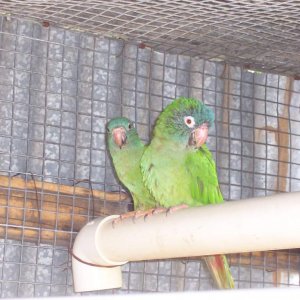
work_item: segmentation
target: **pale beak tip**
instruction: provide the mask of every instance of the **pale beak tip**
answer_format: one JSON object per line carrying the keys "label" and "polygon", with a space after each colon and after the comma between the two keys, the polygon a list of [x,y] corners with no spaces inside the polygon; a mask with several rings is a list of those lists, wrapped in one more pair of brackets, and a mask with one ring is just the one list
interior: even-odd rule
{"label": "pale beak tip", "polygon": [[197,148],[199,148],[207,141],[208,135],[208,124],[206,123],[202,124],[202,125],[195,129],[194,133],[194,137],[195,143]]}

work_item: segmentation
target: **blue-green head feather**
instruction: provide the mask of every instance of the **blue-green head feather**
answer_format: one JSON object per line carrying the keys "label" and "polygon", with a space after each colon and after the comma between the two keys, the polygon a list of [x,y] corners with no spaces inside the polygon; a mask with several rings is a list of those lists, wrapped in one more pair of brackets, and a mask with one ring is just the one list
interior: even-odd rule
{"label": "blue-green head feather", "polygon": [[214,114],[212,110],[202,102],[196,99],[192,98],[186,98],[182,97],[175,100],[166,107],[160,115],[157,121],[154,132],[154,136],[158,136],[163,138],[170,139],[188,144],[191,144],[195,130],[205,123],[209,128],[214,122]]}

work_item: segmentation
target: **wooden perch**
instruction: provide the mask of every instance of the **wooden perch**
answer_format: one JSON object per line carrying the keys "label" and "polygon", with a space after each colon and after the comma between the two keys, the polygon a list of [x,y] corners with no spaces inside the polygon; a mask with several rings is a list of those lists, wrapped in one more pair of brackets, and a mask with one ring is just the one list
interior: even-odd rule
{"label": "wooden perch", "polygon": [[[75,186],[61,185],[53,183],[42,181],[38,181],[30,180],[26,181],[19,177],[14,177],[0,176],[0,187],[4,187],[13,189],[28,190],[43,190],[43,192],[59,193],[60,194],[82,196],[87,197],[91,196],[92,192],[91,190],[86,188]],[[98,198],[102,200],[111,201],[115,202],[122,201],[128,199],[128,195],[123,192],[106,192],[99,190],[93,190],[93,195],[95,199]]]}
{"label": "wooden perch", "polygon": [[87,222],[95,217],[115,214],[126,213],[129,199],[127,193],[106,192],[99,190],[91,190],[83,187],[60,185],[53,183],[30,180],[26,181],[19,177],[12,177],[0,176],[0,220],[1,224],[0,231],[0,237],[33,242],[40,242],[64,246],[69,245],[73,234],[79,231]]}

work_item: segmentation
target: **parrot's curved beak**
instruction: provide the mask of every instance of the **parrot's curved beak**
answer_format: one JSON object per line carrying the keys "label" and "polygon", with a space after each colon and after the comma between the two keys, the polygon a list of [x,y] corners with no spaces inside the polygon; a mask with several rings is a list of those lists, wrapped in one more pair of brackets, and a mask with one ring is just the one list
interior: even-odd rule
{"label": "parrot's curved beak", "polygon": [[126,131],[123,127],[117,127],[119,128],[114,128],[112,131],[112,136],[115,143],[120,149],[123,147],[126,142],[127,138]]}
{"label": "parrot's curved beak", "polygon": [[206,141],[208,137],[208,123],[204,123],[192,131],[189,140],[189,145],[191,146],[195,146],[196,148],[200,148]]}

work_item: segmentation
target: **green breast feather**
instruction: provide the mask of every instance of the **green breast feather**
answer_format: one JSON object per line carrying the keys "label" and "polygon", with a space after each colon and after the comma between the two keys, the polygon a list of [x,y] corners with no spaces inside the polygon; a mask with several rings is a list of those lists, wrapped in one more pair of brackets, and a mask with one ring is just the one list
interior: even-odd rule
{"label": "green breast feather", "polygon": [[157,155],[156,147],[152,148],[146,150],[142,160],[141,167],[145,182],[151,193],[161,206],[166,207],[182,204],[186,204],[190,206],[198,206],[208,204],[219,203],[224,202],[219,187],[215,164],[211,154],[205,145],[201,147],[204,149],[187,151],[180,151],[179,149],[171,151],[172,147],[165,149]]}

